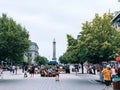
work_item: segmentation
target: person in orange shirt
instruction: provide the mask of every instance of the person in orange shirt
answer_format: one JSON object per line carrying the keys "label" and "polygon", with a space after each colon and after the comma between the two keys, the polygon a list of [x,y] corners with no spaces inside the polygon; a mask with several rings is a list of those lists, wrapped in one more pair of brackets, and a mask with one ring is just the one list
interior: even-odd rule
{"label": "person in orange shirt", "polygon": [[102,73],[104,77],[105,85],[103,90],[104,90],[108,89],[111,83],[111,71],[110,67],[111,69],[110,65],[107,65],[105,69],[102,70]]}

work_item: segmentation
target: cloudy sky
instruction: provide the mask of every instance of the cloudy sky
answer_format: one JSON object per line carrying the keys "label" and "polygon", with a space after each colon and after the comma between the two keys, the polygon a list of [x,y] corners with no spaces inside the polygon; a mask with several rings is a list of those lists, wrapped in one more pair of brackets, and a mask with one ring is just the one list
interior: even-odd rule
{"label": "cloudy sky", "polygon": [[95,13],[102,15],[110,10],[110,12],[120,11],[120,2],[117,1],[119,0],[0,0],[0,15],[1,17],[2,13],[5,13],[9,16],[7,17],[12,17],[16,22],[20,24],[28,30],[30,35],[30,38],[32,41],[37,43],[39,47],[39,51],[40,55],[47,57],[50,61],[52,57],[52,44],[54,37],[56,41],[56,48],[57,54],[56,52],[57,58],[65,52],[67,44],[66,34],[71,34],[75,39],[81,30],[82,23],[83,23],[86,21],[91,21],[94,17]]}

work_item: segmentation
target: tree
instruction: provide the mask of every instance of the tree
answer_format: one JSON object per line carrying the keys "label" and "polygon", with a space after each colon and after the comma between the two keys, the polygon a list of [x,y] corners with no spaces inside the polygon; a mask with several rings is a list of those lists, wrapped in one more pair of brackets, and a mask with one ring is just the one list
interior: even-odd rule
{"label": "tree", "polygon": [[65,64],[70,63],[65,59],[65,55],[64,57],[65,54],[64,54],[59,57],[59,62]]}
{"label": "tree", "polygon": [[81,36],[79,40],[80,42],[80,50],[85,50],[86,56],[85,55],[87,61],[93,63],[101,63],[103,61],[108,61],[110,57],[113,57],[115,53],[119,53],[120,51],[120,45],[118,45],[118,43],[120,40],[120,38],[117,36],[120,35],[120,32],[115,29],[111,24],[111,21],[113,17],[113,15],[109,13],[107,15],[106,13],[101,17],[97,14],[96,14],[94,19],[90,22],[86,21],[87,22],[83,23],[82,31],[80,32]]}
{"label": "tree", "polygon": [[29,35],[28,31],[19,24],[16,23],[12,18],[8,18],[6,14],[2,14],[2,17],[0,17],[0,61],[3,60],[1,61],[6,61],[10,63],[17,63],[21,62],[22,59],[23,61],[23,57],[24,53],[28,50],[29,46]]}
{"label": "tree", "polygon": [[67,40],[68,44],[66,52],[66,57],[69,61],[71,63],[79,63],[79,59],[77,51],[78,50],[77,47],[78,49],[77,44],[78,44],[77,39],[74,39],[71,35],[67,34]]}
{"label": "tree", "polygon": [[75,63],[73,64],[81,62],[80,61],[78,47],[78,40],[73,38],[71,35],[67,34],[67,40],[68,44],[66,52],[63,54],[64,55],[60,57],[59,60],[60,62],[65,63]]}
{"label": "tree", "polygon": [[38,64],[42,65],[43,64],[47,64],[48,62],[47,58],[43,56],[38,55],[35,59],[35,62]]}
{"label": "tree", "polygon": [[80,42],[76,39],[74,39],[71,35],[67,34],[67,40],[68,44],[67,49],[63,56],[64,56],[63,60],[64,58],[64,62],[76,64],[77,63],[81,63],[82,67],[82,73],[84,73],[83,66],[84,61],[83,61],[85,58],[85,53],[82,48],[80,51],[80,43],[79,45]]}
{"label": "tree", "polygon": [[[74,39],[71,35],[67,35],[68,43],[67,49],[63,56],[64,56],[65,60],[69,61],[68,62],[76,63],[78,62],[82,64],[82,66],[84,62],[87,61],[90,63],[100,63],[104,61],[108,61],[115,58],[115,54],[118,53],[120,54],[120,42],[119,44],[120,38],[120,32],[118,31],[112,26],[111,21],[113,17],[114,16],[110,13],[106,13],[102,16],[97,15],[99,14],[95,14],[95,18],[90,22],[86,21],[87,22],[83,23],[82,30],[80,33],[80,38],[78,39]],[[83,70],[82,68],[82,72],[83,74]]]}

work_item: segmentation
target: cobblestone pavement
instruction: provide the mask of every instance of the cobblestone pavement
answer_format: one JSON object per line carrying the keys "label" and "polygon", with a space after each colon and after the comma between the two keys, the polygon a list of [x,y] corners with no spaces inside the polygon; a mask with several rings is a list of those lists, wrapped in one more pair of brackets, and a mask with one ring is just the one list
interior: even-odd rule
{"label": "cobblestone pavement", "polygon": [[[25,78],[24,79],[23,74],[20,70],[19,73],[16,75],[14,75],[9,72],[4,72],[3,79],[0,80],[0,90],[102,90],[102,89],[104,85],[101,83],[94,81],[99,78],[98,75],[82,74],[78,74],[76,77],[75,73],[67,74],[60,74],[60,81],[55,81],[55,77],[42,77],[38,74],[33,77],[30,77],[30,74],[29,77]],[[112,90],[112,86],[111,88],[108,90]]]}

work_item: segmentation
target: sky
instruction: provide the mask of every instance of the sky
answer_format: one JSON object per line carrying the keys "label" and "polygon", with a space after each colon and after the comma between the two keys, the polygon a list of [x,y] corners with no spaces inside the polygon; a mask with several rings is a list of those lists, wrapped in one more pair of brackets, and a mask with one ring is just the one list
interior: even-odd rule
{"label": "sky", "polygon": [[67,47],[67,39],[66,35],[69,34],[73,36],[75,38],[77,38],[77,36],[82,29],[81,30],[82,24],[83,23],[85,23],[85,21],[90,21],[94,18],[95,14],[96,13],[97,13],[102,16],[105,13],[109,12],[109,11],[113,13],[120,10],[120,2],[117,1],[119,0],[0,0],[0,16],[2,16],[2,12],[3,13],[7,14],[8,17],[12,18],[19,24],[26,28],[30,35],[30,40],[33,40],[31,41],[36,42],[39,48],[39,54],[46,57],[50,60],[52,60],[53,55],[53,41],[55,37],[56,45],[56,55],[57,59],[66,51]]}

